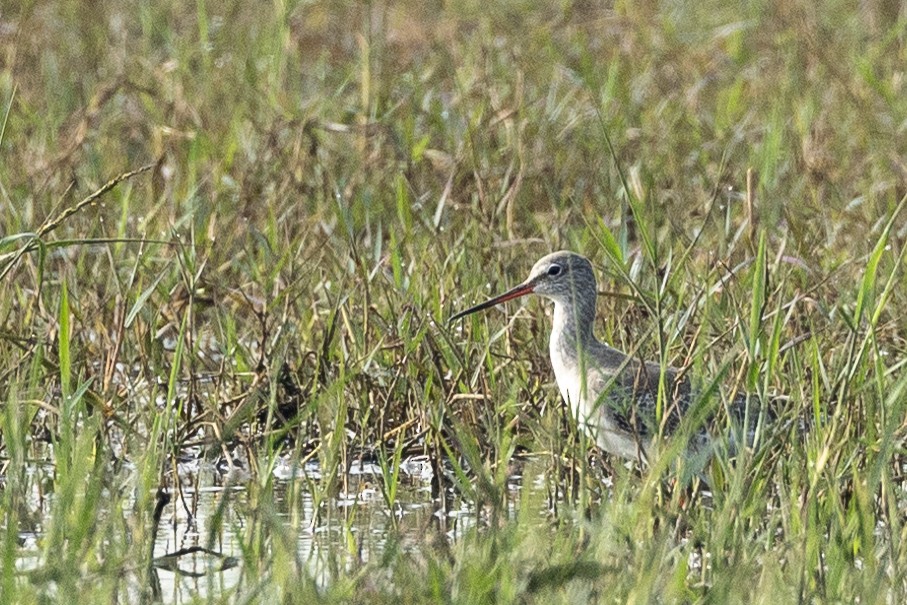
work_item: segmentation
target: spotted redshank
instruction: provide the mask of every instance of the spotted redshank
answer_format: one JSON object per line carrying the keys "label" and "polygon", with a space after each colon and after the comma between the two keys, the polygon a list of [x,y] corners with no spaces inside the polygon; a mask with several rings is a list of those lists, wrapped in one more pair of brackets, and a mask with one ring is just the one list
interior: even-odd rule
{"label": "spotted redshank", "polygon": [[531,293],[537,294],[554,302],[553,326],[550,337],[550,357],[559,390],[581,427],[589,433],[603,450],[628,459],[645,459],[652,454],[653,438],[661,427],[664,435],[673,433],[692,400],[688,381],[680,377],[676,369],[668,368],[664,370],[663,409],[660,421],[656,412],[661,369],[658,363],[643,362],[599,341],[592,332],[596,311],[597,286],[593,268],[588,258],[569,251],[559,251],[543,257],[533,267],[528,278],[523,283],[500,295],[452,316],[450,322],[470,314]]}

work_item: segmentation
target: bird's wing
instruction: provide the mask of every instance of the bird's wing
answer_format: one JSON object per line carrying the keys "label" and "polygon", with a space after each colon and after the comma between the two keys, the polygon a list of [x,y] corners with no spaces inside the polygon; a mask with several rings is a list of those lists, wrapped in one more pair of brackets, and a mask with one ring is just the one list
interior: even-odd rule
{"label": "bird's wing", "polygon": [[[606,406],[614,421],[621,429],[645,438],[659,431],[656,410],[661,369],[659,364],[650,362],[644,363],[632,359],[626,361],[623,367],[614,372],[597,372],[593,378],[592,392],[599,393],[601,401],[596,404]],[[690,402],[690,383],[674,368],[667,368],[665,374],[665,402],[661,420],[666,434],[672,433],[677,427]]]}

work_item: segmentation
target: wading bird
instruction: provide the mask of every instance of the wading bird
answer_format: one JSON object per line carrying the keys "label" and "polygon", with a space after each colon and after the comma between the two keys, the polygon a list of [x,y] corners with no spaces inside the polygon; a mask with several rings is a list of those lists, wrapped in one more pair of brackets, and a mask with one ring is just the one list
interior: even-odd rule
{"label": "wading bird", "polygon": [[[676,432],[682,418],[695,400],[688,381],[674,368],[665,368],[661,418],[656,411],[662,370],[658,363],[641,361],[599,341],[592,332],[596,311],[597,286],[593,268],[588,258],[569,251],[559,251],[543,257],[533,267],[528,278],[523,283],[496,297],[454,315],[451,322],[470,314],[531,293],[537,294],[554,302],[553,326],[550,337],[550,357],[559,391],[580,425],[604,451],[627,459],[640,460],[651,456],[654,436],[661,430],[665,436]],[[690,446],[701,446],[709,440],[703,428],[692,427],[695,431]],[[745,398],[735,400],[735,405],[745,405]]]}

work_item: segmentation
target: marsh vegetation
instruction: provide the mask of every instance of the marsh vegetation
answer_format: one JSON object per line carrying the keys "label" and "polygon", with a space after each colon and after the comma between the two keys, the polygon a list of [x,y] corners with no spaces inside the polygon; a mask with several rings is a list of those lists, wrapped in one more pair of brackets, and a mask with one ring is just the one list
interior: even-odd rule
{"label": "marsh vegetation", "polygon": [[[898,2],[558,2],[173,2],[4,2],[0,10],[0,598],[5,603],[133,602],[161,598],[160,576],[169,572],[163,531],[214,554],[198,585],[167,596],[187,602],[710,603],[894,603],[907,601],[905,446],[907,297],[902,268],[907,221],[907,9]],[[590,257],[600,279],[598,336],[618,348],[689,372],[724,394],[785,395],[784,418],[809,418],[810,431],[782,422],[733,458],[717,455],[699,478],[677,477],[680,449],[669,442],[648,470],[601,454],[575,426],[559,397],[547,357],[548,306],[513,304],[448,327],[450,315],[521,280],[537,257],[566,247]],[[328,531],[336,538],[302,550],[299,540]],[[201,514],[193,507],[199,494],[212,494]]]}

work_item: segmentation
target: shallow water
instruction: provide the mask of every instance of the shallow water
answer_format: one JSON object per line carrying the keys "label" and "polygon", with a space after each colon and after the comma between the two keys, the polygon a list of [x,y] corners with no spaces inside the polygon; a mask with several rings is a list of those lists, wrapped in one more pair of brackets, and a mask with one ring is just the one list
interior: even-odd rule
{"label": "shallow water", "polygon": [[[371,464],[354,465],[350,473],[341,479],[345,489],[321,505],[317,516],[312,495],[306,488],[306,479],[316,480],[321,477],[317,465],[308,465],[295,472],[288,466],[278,466],[274,473],[274,503],[278,520],[295,533],[297,559],[305,565],[311,577],[322,585],[331,581],[331,573],[346,561],[349,565],[361,563],[381,554],[391,539],[397,549],[417,549],[426,546],[427,535],[440,535],[449,541],[455,541],[478,522],[475,510],[454,497],[445,513],[431,494],[429,465],[417,458],[401,463],[401,477],[393,510],[388,509],[380,488],[380,467]],[[229,591],[242,581],[241,542],[249,522],[248,491],[241,486],[224,487],[222,477],[213,471],[199,472],[198,488],[184,489],[181,495],[175,494],[164,510],[153,554],[158,558],[178,550],[199,546],[218,552],[223,558],[199,552],[178,557],[175,562],[178,569],[157,569],[161,602],[179,604]],[[515,475],[509,485],[510,514],[514,514],[522,479]],[[222,507],[221,530],[212,533],[213,519]],[[220,570],[225,561],[233,565]]]}

